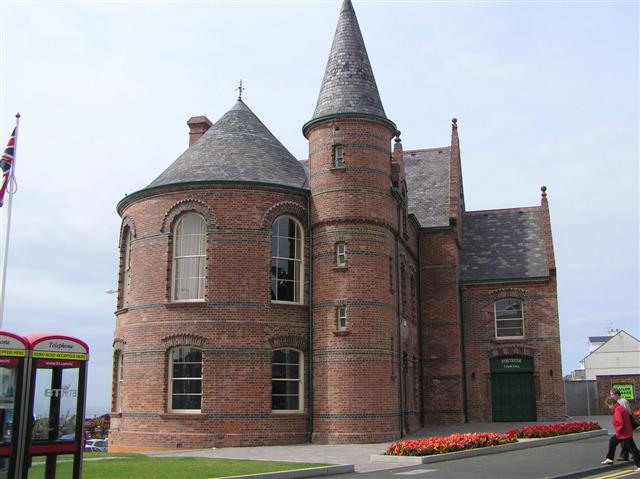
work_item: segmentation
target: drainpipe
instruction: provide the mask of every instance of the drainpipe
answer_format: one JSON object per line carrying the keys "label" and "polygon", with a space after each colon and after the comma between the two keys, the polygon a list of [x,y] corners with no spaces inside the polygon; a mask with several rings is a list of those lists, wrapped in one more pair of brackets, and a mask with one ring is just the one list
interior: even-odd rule
{"label": "drainpipe", "polygon": [[463,408],[464,422],[467,423],[468,421],[468,410],[467,387],[467,373],[466,369],[465,346],[464,333],[463,292],[463,288],[459,286],[459,297],[460,319],[460,332],[461,350],[462,372],[462,377],[463,385],[462,383],[463,395]]}
{"label": "drainpipe", "polygon": [[313,294],[313,266],[312,259],[313,247],[311,217],[311,212],[310,191],[307,194],[307,223],[308,245],[308,265],[309,279],[307,295],[308,305],[308,344],[307,351],[308,373],[308,379],[307,383],[308,389],[308,442],[312,443],[313,425],[313,403],[314,399],[313,390],[313,306],[312,302]]}
{"label": "drainpipe", "polygon": [[397,327],[398,355],[399,386],[400,414],[400,437],[404,437],[405,433],[404,424],[404,387],[402,345],[401,290],[401,279],[400,274],[401,270],[400,263],[400,252],[399,252],[401,217],[401,205],[402,199],[400,199],[400,203],[397,209],[397,227],[395,237],[396,273],[397,284],[396,291],[396,305]]}
{"label": "drainpipe", "polygon": [[419,387],[419,399],[420,421],[420,427],[425,428],[424,413],[424,388],[423,351],[423,329],[421,312],[422,310],[422,301],[421,278],[420,263],[422,259],[420,236],[420,230],[418,233],[417,249],[418,255],[418,269],[416,281],[416,285],[418,298],[418,310],[417,314],[419,339],[418,344],[419,351],[418,349]]}

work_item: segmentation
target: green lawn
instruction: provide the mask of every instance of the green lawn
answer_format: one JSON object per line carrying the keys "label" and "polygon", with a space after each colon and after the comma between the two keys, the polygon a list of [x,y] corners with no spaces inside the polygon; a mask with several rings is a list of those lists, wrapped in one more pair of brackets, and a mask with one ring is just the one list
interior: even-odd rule
{"label": "green lawn", "polygon": [[[87,453],[84,459],[82,479],[203,479],[296,469],[325,466],[327,464],[312,464],[260,461],[182,457],[178,458],[150,457],[140,454],[108,453]],[[56,474],[56,479],[70,479],[72,469],[71,456],[59,456]],[[34,457],[32,467],[29,472],[28,479],[39,479],[44,477],[44,457]],[[100,461],[95,458],[106,458]]]}

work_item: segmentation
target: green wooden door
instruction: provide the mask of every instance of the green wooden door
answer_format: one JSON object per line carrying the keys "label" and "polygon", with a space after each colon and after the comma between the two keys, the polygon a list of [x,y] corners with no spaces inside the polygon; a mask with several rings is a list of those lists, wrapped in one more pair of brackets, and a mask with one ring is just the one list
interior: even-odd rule
{"label": "green wooden door", "polygon": [[533,373],[494,373],[491,378],[492,390],[493,420],[497,422],[522,421],[536,421],[536,416],[535,395]]}

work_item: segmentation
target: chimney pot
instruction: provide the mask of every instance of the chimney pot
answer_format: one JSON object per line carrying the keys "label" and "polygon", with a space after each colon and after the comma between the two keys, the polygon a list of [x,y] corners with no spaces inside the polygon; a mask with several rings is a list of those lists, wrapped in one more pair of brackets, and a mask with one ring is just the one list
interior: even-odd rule
{"label": "chimney pot", "polygon": [[194,143],[212,126],[211,122],[206,116],[202,115],[203,116],[196,116],[192,117],[186,122],[189,127],[189,147]]}

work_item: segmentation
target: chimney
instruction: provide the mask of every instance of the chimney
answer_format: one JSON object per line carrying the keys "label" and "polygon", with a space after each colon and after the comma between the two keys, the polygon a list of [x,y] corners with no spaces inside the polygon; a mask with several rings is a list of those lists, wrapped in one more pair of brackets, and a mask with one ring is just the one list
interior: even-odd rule
{"label": "chimney", "polygon": [[189,127],[189,147],[198,140],[212,125],[212,124],[205,115],[192,117],[186,122]]}

